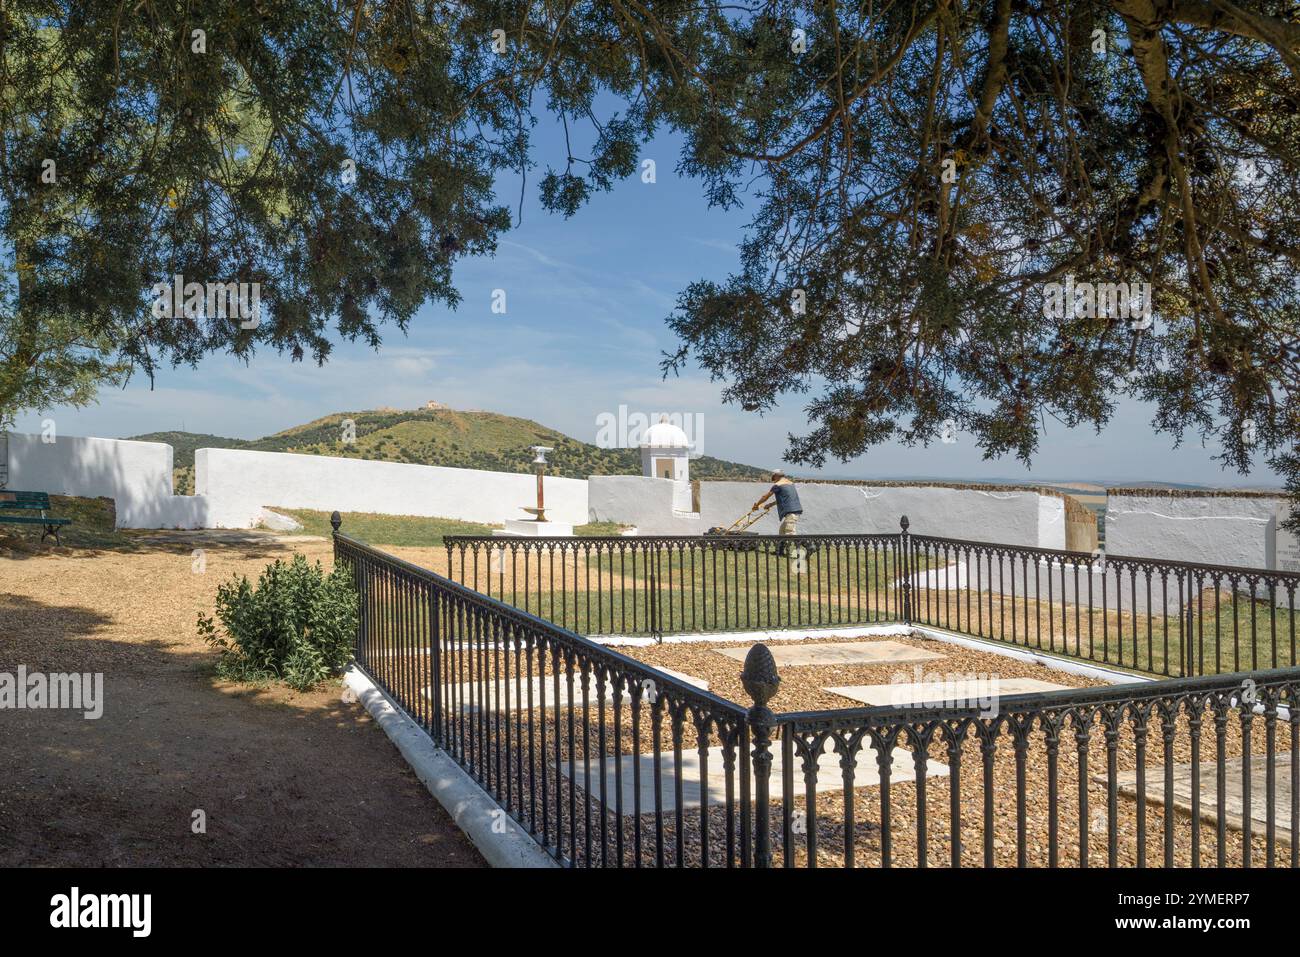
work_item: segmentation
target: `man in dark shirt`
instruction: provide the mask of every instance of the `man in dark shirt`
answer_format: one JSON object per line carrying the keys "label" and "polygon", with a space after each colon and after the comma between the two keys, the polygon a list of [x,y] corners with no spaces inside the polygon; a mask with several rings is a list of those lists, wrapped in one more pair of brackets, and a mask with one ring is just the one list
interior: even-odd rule
{"label": "man in dark shirt", "polygon": [[802,508],[795,485],[782,470],[778,469],[772,472],[773,485],[752,507],[757,510],[770,498],[775,498],[780,523],[779,534],[783,536],[793,536],[797,534],[797,522],[802,513]]}

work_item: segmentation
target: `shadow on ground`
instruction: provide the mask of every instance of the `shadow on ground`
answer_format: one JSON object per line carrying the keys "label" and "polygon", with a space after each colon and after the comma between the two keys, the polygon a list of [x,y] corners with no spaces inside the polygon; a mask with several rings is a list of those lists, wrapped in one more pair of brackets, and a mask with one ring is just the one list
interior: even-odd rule
{"label": "shadow on ground", "polygon": [[93,721],[71,710],[0,710],[0,866],[482,866],[482,860],[360,706],[343,702],[337,681],[305,695],[275,686],[236,687],[214,679],[211,653],[164,642],[124,641],[110,635],[124,626],[92,608],[48,602],[29,596],[0,595],[0,671],[15,673],[20,663],[31,670],[96,671],[103,673],[103,716]]}

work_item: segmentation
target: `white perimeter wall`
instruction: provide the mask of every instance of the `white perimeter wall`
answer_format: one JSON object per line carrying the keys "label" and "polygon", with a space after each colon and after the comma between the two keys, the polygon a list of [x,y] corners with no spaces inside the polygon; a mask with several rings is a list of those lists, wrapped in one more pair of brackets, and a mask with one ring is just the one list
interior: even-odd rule
{"label": "white perimeter wall", "polygon": [[[254,517],[262,506],[441,517],[497,524],[508,518],[528,518],[521,506],[536,504],[536,477],[531,475],[285,453],[200,448],[196,454],[195,491],[211,503],[210,527],[240,527]],[[547,518],[579,525],[588,521],[587,481],[547,476],[544,489]]]}
{"label": "white perimeter wall", "polygon": [[44,492],[55,494],[114,498],[118,527],[168,527],[193,521],[202,512],[202,504],[172,494],[173,449],[168,444],[60,435],[48,442],[36,434],[8,433],[8,489]]}
{"label": "white perimeter wall", "polygon": [[[119,528],[251,528],[266,520],[264,506],[443,517],[497,524],[508,518],[528,518],[519,506],[535,504],[536,476],[495,472],[280,453],[201,449],[196,453],[195,496],[172,495],[173,448],[168,444],[58,435],[54,442],[44,442],[39,434],[8,433],[8,489],[114,499]],[[576,524],[586,523],[588,514],[587,483],[583,480],[547,477],[544,486],[548,519]]]}
{"label": "white perimeter wall", "polygon": [[[919,486],[859,486],[797,482],[804,513],[797,528],[803,534],[892,533],[899,531],[899,517],[907,514],[913,534],[1061,549],[1065,548],[1065,510],[1062,498],[1031,491],[1016,490],[1000,491]],[[634,476],[592,476],[589,480],[590,518],[594,521],[612,521],[636,526],[641,534],[699,534],[714,526],[728,526],[757,500],[771,485],[767,482],[702,481],[699,518],[684,517],[672,511],[672,483],[668,480]],[[779,525],[774,510],[749,530],[763,534],[776,534]]]}
{"label": "white perimeter wall", "polygon": [[1276,535],[1275,510],[1286,496],[1167,496],[1153,493],[1148,495],[1108,494],[1105,522],[1106,551],[1113,555],[1162,558],[1190,562],[1272,569]]}

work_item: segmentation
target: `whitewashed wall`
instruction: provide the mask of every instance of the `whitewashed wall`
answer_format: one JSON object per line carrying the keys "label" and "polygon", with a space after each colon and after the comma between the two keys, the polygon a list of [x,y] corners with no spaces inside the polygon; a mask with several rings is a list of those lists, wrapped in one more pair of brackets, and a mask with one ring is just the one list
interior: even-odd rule
{"label": "whitewashed wall", "polygon": [[1038,513],[1037,518],[1037,535],[1038,547],[1063,549],[1067,548],[1066,513],[1065,499],[1053,495],[1039,494],[1037,498]]}
{"label": "whitewashed wall", "polygon": [[1000,490],[929,486],[862,486],[854,488],[868,499],[872,523],[881,531],[897,531],[899,514],[907,514],[911,534],[1058,549],[1065,549],[1064,503],[1058,496],[1031,490],[1010,489]]}
{"label": "whitewashed wall", "polygon": [[[201,449],[196,453],[195,496],[172,495],[173,449],[168,444],[59,435],[51,443],[34,434],[8,433],[8,488],[81,496],[114,498],[119,528],[251,528],[266,520],[265,506],[433,516],[489,523],[527,516],[519,506],[535,504],[535,476],[529,475],[280,453]],[[587,482],[580,480],[547,477],[544,485],[549,518],[578,525],[588,520]]]}
{"label": "whitewashed wall", "polygon": [[675,521],[673,516],[675,485],[674,480],[632,475],[612,475],[608,476],[591,476],[588,480],[589,520],[595,522],[618,522],[637,526],[641,534],[696,534],[700,522],[683,519]]}
{"label": "whitewashed wall", "polygon": [[[918,486],[863,486],[797,482],[804,513],[798,528],[803,534],[870,533],[897,533],[900,516],[908,515],[913,534],[1061,549],[1065,548],[1065,506],[1061,497],[1029,490],[995,490]],[[702,481],[699,518],[692,519],[673,515],[671,481],[635,476],[594,476],[589,479],[590,516],[593,521],[613,521],[636,526],[641,534],[699,534],[713,526],[728,526],[743,513],[771,486],[769,482]],[[750,530],[765,534],[776,534],[778,526],[775,509]]]}
{"label": "whitewashed wall", "polygon": [[173,449],[167,444],[55,434],[53,441],[44,441],[40,434],[8,433],[8,489],[92,497],[104,496],[114,498],[118,528],[195,527],[187,523],[201,520],[202,504],[172,494]]}
{"label": "whitewashed wall", "polygon": [[[497,524],[507,518],[527,518],[521,507],[535,504],[536,476],[530,475],[286,453],[201,448],[196,454],[195,491],[210,502],[209,527],[238,527],[261,506],[442,517]],[[544,488],[548,519],[579,525],[588,521],[587,481],[547,476]]]}
{"label": "whitewashed wall", "polygon": [[1205,496],[1165,495],[1153,490],[1149,493],[1108,492],[1105,526],[1107,552],[1114,555],[1163,558],[1183,561],[1271,569],[1277,533],[1275,514],[1278,505],[1286,499],[1282,494],[1209,495]]}

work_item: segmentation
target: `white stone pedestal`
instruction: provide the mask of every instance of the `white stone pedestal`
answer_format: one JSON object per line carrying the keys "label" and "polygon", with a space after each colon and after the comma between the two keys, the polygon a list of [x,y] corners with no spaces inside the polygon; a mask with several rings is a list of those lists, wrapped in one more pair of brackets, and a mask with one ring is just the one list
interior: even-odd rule
{"label": "white stone pedestal", "polygon": [[504,530],[494,530],[494,536],[558,537],[571,537],[573,533],[573,524],[548,521],[540,522],[533,520],[526,520],[506,519]]}

